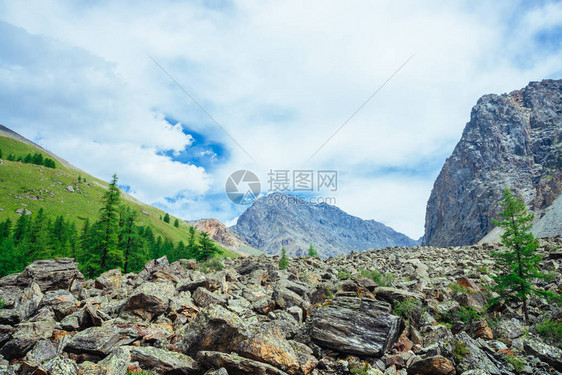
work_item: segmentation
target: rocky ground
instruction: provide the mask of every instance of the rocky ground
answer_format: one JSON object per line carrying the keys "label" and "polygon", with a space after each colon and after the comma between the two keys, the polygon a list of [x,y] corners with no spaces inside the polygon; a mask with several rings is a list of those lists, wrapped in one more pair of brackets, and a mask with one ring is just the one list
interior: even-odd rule
{"label": "rocky ground", "polygon": [[[518,306],[505,306],[492,313],[482,313],[496,269],[489,255],[492,245],[447,248],[421,247],[372,250],[323,260],[318,258],[291,258],[288,270],[279,270],[277,257],[254,257],[219,260],[203,266],[189,260],[168,264],[166,257],[149,262],[141,273],[122,275],[119,270],[110,271],[93,280],[85,281],[71,259],[37,261],[20,274],[10,275],[0,280],[0,294],[5,301],[0,314],[0,374],[123,374],[139,372],[158,374],[306,374],[533,374],[559,374],[562,370],[562,351],[558,342],[544,342],[536,330],[546,320],[562,320],[562,309],[536,297],[530,301],[531,326],[524,326]],[[555,274],[555,279],[537,286],[559,293],[562,289],[562,237],[542,242],[543,270]]]}

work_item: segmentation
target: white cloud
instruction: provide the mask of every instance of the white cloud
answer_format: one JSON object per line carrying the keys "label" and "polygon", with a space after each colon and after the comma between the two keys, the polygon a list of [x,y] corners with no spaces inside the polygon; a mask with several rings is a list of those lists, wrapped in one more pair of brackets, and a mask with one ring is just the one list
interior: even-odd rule
{"label": "white cloud", "polygon": [[[46,50],[42,61],[25,61],[21,54],[6,59],[7,51],[0,51],[0,95],[11,97],[18,106],[0,106],[1,121],[29,136],[38,137],[52,150],[98,176],[108,177],[118,166],[122,184],[130,185],[140,198],[167,206],[170,211],[190,219],[212,215],[224,220],[237,216],[241,210],[229,204],[222,191],[226,176],[236,169],[251,168],[264,177],[270,168],[335,168],[345,175],[337,203],[351,214],[382,221],[415,238],[422,234],[425,203],[439,168],[424,170],[407,178],[395,173],[370,173],[378,170],[407,169],[420,164],[439,165],[453,149],[476,101],[482,94],[507,92],[523,87],[528,81],[560,76],[562,52],[536,40],[536,34],[561,25],[562,4],[550,3],[529,7],[509,1],[488,2],[402,1],[398,2],[364,1],[349,3],[327,1],[252,1],[213,9],[197,3],[110,2],[78,8],[69,3],[34,2],[23,6],[16,2],[0,4],[0,19],[41,37],[25,37]],[[209,171],[195,166],[186,167],[157,154],[160,149],[178,153],[194,141],[162,118],[168,115],[212,140],[227,145],[229,157]],[[253,162],[165,76],[146,54],[154,57],[258,162]],[[307,164],[307,158],[413,53],[413,59]],[[170,205],[164,197],[183,197]],[[61,133],[72,140],[60,142]],[[156,171],[159,178],[149,177]]]}

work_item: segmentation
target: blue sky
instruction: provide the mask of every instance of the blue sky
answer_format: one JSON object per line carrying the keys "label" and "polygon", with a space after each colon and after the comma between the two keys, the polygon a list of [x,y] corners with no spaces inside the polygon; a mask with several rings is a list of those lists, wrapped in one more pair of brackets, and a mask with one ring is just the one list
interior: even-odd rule
{"label": "blue sky", "polygon": [[[178,2],[118,1],[89,3],[88,7],[71,1],[0,2],[0,122],[100,178],[108,179],[116,171],[122,185],[133,195],[185,219],[212,217],[230,223],[245,209],[229,202],[223,189],[229,173],[246,168],[256,172],[265,187],[269,169],[326,169],[339,171],[338,191],[332,193],[339,207],[353,215],[382,222],[416,239],[423,234],[425,207],[433,182],[461,135],[473,105],[483,94],[508,92],[522,88],[530,81],[562,77],[562,6],[559,2],[475,1],[430,1],[284,2],[251,0],[242,2],[204,1]],[[308,159],[412,54],[413,58],[310,160]],[[211,120],[150,58],[154,59],[212,116]]]}

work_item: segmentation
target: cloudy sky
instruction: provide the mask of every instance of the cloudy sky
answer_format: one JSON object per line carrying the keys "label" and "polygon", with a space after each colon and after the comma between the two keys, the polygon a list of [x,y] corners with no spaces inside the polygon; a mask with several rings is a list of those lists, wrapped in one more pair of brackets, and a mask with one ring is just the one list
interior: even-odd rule
{"label": "cloudy sky", "polygon": [[[338,191],[321,195],[335,197],[338,207],[361,218],[378,220],[416,239],[423,234],[425,206],[437,174],[459,139],[472,107],[482,94],[507,92],[524,87],[529,81],[562,77],[562,3],[539,1],[286,1],[251,0],[235,2],[217,1],[101,1],[97,2],[51,1],[0,1],[0,123],[37,142],[91,174],[107,180],[116,172],[124,189],[141,199],[188,220],[211,216],[230,223],[246,208],[229,202],[223,188],[230,172],[249,168],[259,176],[266,191],[269,170],[338,170]],[[392,76],[383,88],[310,160],[311,155]],[[195,100],[187,97],[170,76]]]}

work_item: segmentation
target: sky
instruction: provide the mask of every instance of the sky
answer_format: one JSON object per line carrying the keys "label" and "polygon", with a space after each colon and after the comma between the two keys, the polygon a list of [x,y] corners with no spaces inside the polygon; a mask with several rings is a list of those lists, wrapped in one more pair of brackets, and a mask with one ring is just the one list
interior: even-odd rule
{"label": "sky", "polygon": [[244,168],[258,175],[264,195],[269,189],[269,171],[338,171],[337,191],[314,191],[353,216],[380,221],[416,239],[423,234],[426,204],[437,174],[459,140],[473,105],[484,94],[509,92],[523,88],[529,81],[562,78],[562,3],[543,1],[305,1],[106,1],[0,1],[0,122],[95,176],[107,180],[116,172],[121,186],[135,197],[187,220],[214,217],[231,225],[247,206],[231,203],[224,190],[228,175]]}

